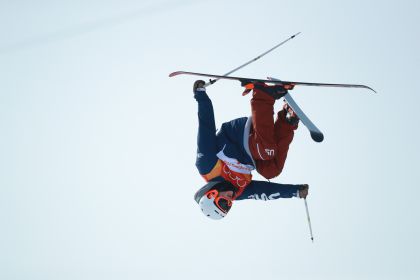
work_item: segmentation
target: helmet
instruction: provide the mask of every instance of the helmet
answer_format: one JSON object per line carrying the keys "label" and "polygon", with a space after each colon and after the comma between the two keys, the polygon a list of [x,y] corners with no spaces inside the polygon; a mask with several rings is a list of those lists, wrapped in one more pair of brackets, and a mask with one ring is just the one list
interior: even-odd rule
{"label": "helmet", "polygon": [[219,192],[215,189],[209,191],[199,200],[199,204],[202,211],[206,216],[212,219],[217,220],[224,218],[226,216],[232,205],[232,199],[219,195]]}
{"label": "helmet", "polygon": [[235,187],[227,181],[217,181],[215,182],[210,182],[207,184],[196,193],[195,198],[200,207],[203,214],[212,219],[217,220],[224,218],[227,214],[231,208],[232,204],[232,198],[221,195],[220,192],[227,191],[233,191],[235,194]]}

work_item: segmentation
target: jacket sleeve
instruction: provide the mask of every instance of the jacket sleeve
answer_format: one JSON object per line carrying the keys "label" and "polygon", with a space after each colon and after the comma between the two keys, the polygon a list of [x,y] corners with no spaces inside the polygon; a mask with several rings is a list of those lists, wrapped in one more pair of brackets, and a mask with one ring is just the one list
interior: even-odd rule
{"label": "jacket sleeve", "polygon": [[284,184],[274,183],[263,181],[259,181],[253,180],[245,189],[235,200],[253,199],[258,200],[272,200],[281,198],[285,198],[298,197],[298,192],[304,185],[298,185]]}

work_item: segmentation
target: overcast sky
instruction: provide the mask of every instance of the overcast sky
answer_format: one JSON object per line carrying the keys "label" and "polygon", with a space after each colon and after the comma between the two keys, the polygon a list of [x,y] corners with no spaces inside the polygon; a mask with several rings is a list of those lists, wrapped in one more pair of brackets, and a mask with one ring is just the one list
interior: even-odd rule
{"label": "overcast sky", "polygon": [[[418,14],[420,7],[419,1],[300,1],[218,1],[133,1],[61,1],[42,0],[38,1],[0,1],[0,279],[105,279],[323,279],[418,279],[420,272],[419,250],[420,218],[418,206],[419,186],[419,92],[420,38]],[[379,92],[373,95],[369,90],[296,87],[291,94],[307,114],[325,134],[324,143],[314,143],[303,126],[297,131],[283,172],[274,182],[311,185],[308,200],[315,241],[310,240],[303,201],[295,198],[267,202],[250,200],[237,202],[225,220],[217,222],[204,218],[193,199],[194,192],[205,183],[195,168],[197,110],[191,89],[195,78],[184,76],[168,78],[170,72],[180,70],[224,74],[297,32],[302,34],[267,56],[239,71],[235,75],[260,78],[269,76],[296,81],[367,84]],[[242,97],[239,82],[221,81],[207,89],[215,108],[217,125],[234,118],[250,115],[249,96]]]}

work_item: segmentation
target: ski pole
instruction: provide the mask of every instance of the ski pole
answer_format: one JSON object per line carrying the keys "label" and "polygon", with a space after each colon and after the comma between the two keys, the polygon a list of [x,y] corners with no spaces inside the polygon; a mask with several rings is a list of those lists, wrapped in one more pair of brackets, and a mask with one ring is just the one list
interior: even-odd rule
{"label": "ski pole", "polygon": [[[276,45],[270,49],[261,54],[247,62],[236,68],[230,71],[223,75],[223,76],[227,76],[239,70],[253,62],[261,58],[287,42],[292,39],[294,38],[302,32],[298,32],[285,40]],[[206,87],[214,83],[219,80],[219,78],[213,80],[211,80],[203,86]]]}
{"label": "ski pole", "polygon": [[310,234],[312,242],[313,242],[314,238],[313,240],[313,235],[312,231],[311,222],[309,214],[309,212],[306,198],[304,198],[304,200],[306,211],[308,223],[310,232]]}

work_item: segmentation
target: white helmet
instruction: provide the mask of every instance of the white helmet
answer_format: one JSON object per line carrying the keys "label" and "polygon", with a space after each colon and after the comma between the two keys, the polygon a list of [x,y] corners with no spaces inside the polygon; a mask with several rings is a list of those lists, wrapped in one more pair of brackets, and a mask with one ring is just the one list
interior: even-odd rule
{"label": "white helmet", "polygon": [[225,213],[220,209],[217,206],[215,202],[215,198],[214,197],[208,198],[208,196],[207,195],[203,195],[199,201],[199,205],[201,209],[202,212],[208,217],[214,220],[219,220],[225,217],[227,213]]}
{"label": "white helmet", "polygon": [[219,220],[225,217],[230,209],[232,205],[232,200],[223,196],[219,196],[219,192],[228,190],[235,191],[235,187],[231,183],[227,181],[211,181],[199,190],[197,192],[195,195],[195,200],[199,205],[204,215],[210,218],[215,220]]}

